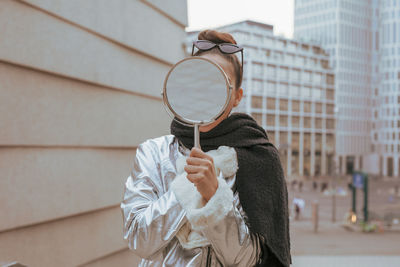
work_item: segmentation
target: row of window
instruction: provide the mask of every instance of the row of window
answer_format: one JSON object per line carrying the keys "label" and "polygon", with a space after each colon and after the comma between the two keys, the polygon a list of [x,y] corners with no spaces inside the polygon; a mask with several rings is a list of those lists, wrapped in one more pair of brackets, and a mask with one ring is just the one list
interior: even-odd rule
{"label": "row of window", "polygon": [[336,153],[339,154],[343,154],[366,153],[370,152],[371,137],[369,136],[353,136],[336,134],[336,143],[337,141],[336,149]]}
{"label": "row of window", "polygon": [[323,11],[327,9],[336,7],[336,1],[330,1],[332,0],[326,1],[320,1],[322,0],[314,1],[316,0],[310,2],[310,0],[297,0],[296,2],[295,0],[296,6],[296,12],[297,14],[301,14],[318,11]]}
{"label": "row of window", "polygon": [[[289,127],[289,120],[291,123],[291,128],[301,128],[312,129],[310,128],[319,129],[326,129],[331,130],[335,129],[335,119],[328,119],[308,117],[303,117],[303,122],[302,126],[300,116],[292,116],[290,117],[286,115],[281,115],[277,116],[273,114],[266,114],[265,119],[267,120],[263,121],[263,117],[261,113],[252,113],[252,115],[259,125],[265,125],[268,127],[274,127],[279,125],[281,127]],[[314,127],[313,125],[314,122]],[[325,122],[325,127],[324,125]]]}
{"label": "row of window", "polygon": [[361,62],[357,62],[355,58],[349,58],[345,59],[341,59],[337,61],[338,65],[338,67],[343,68],[354,70],[357,70],[358,72],[365,73],[370,73],[372,70],[372,66],[371,62],[365,63]]}
{"label": "row of window", "polygon": [[[400,67],[400,59],[397,59],[397,61],[394,57],[393,59],[394,55],[393,55],[386,60],[381,60],[381,70],[382,68],[385,72],[386,69],[390,69]],[[395,77],[394,73],[393,75],[393,79]],[[400,51],[400,46],[399,49]]]}
{"label": "row of window", "polygon": [[397,44],[399,41],[400,43],[400,22],[398,22],[394,21],[396,22],[386,23],[381,26],[382,27],[381,36],[382,45],[390,43]]}
{"label": "row of window", "polygon": [[372,144],[372,152],[383,153],[399,153],[400,151],[400,143],[399,145],[391,144]]}
{"label": "row of window", "polygon": [[371,11],[371,0],[354,1],[350,0],[341,0],[340,3],[340,7],[341,7],[345,10],[351,11],[362,15],[365,16],[369,16]]}
{"label": "row of window", "polygon": [[372,24],[372,21],[370,16],[363,16],[357,12],[358,13],[351,13],[344,11],[346,12],[340,12],[340,16],[339,16],[341,21],[349,22],[351,24],[358,25],[362,25],[365,27],[371,28]]}
{"label": "row of window", "polygon": [[[385,95],[387,96],[382,96],[376,97],[376,103],[380,105],[387,104],[400,104],[400,95],[397,96],[397,103],[396,100],[396,96],[394,95]],[[395,115],[395,112],[393,108],[393,112]],[[389,114],[389,111],[388,112]]]}
{"label": "row of window", "polygon": [[343,69],[336,74],[337,79],[342,82],[342,81],[350,83],[358,84],[362,83],[366,84],[370,84],[371,82],[371,75],[365,74],[355,73],[349,72],[345,72]]}
{"label": "row of window", "polygon": [[292,53],[288,53],[267,49],[260,48],[258,49],[251,47],[246,47],[244,51],[246,59],[250,54],[252,59],[263,60],[270,62],[274,62],[272,61],[278,62],[283,65],[296,65],[302,68],[306,68],[307,67],[312,68],[316,68],[329,69],[329,63],[328,59],[320,59],[312,57],[308,57],[301,55],[297,55]]}
{"label": "row of window", "polygon": [[371,55],[370,51],[365,51],[361,50],[358,48],[357,47],[349,48],[339,47],[338,50],[337,55],[338,55],[344,58],[352,58],[358,61],[360,61],[366,64],[367,63],[371,62],[372,58],[372,53]]}
{"label": "row of window", "polygon": [[252,34],[252,33],[237,31],[232,31],[232,36],[236,39],[238,43],[254,43],[265,46],[284,50],[293,51],[311,52],[314,54],[321,54],[321,55],[325,54],[323,50],[320,47],[302,43],[299,43],[292,40],[278,38],[274,36],[270,35]]}
{"label": "row of window", "polygon": [[[300,81],[322,85],[328,84],[329,85],[334,85],[334,74],[326,74],[318,72],[304,71],[300,69],[291,68],[285,67],[279,67],[275,65],[265,65],[261,63],[253,63],[252,67],[254,71],[253,75],[259,78],[263,78],[264,71],[267,77],[272,78],[278,77],[280,79],[289,80]],[[248,77],[248,69],[245,68],[244,77]]]}
{"label": "row of window", "polygon": [[[316,114],[320,114],[324,113],[323,109],[324,105],[321,103],[315,103],[308,101],[301,102],[297,100],[292,100],[290,104],[290,101],[286,99],[265,98],[258,96],[252,96],[251,103],[252,108],[264,109],[265,104],[265,109],[270,110],[274,110],[278,109],[279,104],[279,111],[289,111],[289,107],[291,103],[291,112],[299,112],[310,113],[315,112]],[[335,109],[335,104],[326,104],[325,106],[326,110],[325,113],[329,115],[334,115]],[[301,110],[301,103],[304,109]]]}
{"label": "row of window", "polygon": [[300,29],[296,29],[296,38],[300,38],[309,41],[319,43],[322,45],[330,44],[334,44],[337,43],[337,35],[334,27],[332,23],[331,25],[313,26],[316,24],[310,24]]}
{"label": "row of window", "polygon": [[[269,97],[278,95],[278,96],[298,98],[309,98],[317,100],[323,100],[325,99],[330,100],[334,100],[334,89],[325,89],[317,87],[301,86],[296,84],[278,83],[267,81],[269,82],[265,82],[261,80],[254,80],[251,86],[252,90],[252,94],[269,96]],[[249,85],[244,81],[243,84],[244,88]]]}
{"label": "row of window", "polygon": [[321,23],[322,22],[333,21],[336,19],[336,15],[335,12],[323,13],[318,13],[318,15],[306,16],[300,14],[302,13],[298,13],[296,8],[295,17],[295,24],[296,26],[309,25],[317,25]]}
{"label": "row of window", "polygon": [[[307,153],[307,152],[311,151],[311,147],[312,137],[311,133],[303,133],[303,137],[302,139],[300,133],[295,131],[291,132],[291,137],[288,142],[288,132],[280,131],[274,131],[268,130],[267,133],[269,140],[273,143],[277,144],[278,138],[280,144],[290,144],[290,148],[294,150],[300,150],[300,143],[304,144],[303,145],[303,151]],[[330,152],[334,150],[335,142],[335,136],[332,134],[326,134],[325,141],[327,142],[323,143],[323,134],[315,133],[314,138],[315,150],[321,151],[324,147],[326,152]]]}
{"label": "row of window", "polygon": [[340,31],[340,43],[342,44],[346,44],[360,49],[371,50],[372,44],[372,34],[371,30],[364,29],[351,25],[343,24],[339,27],[341,27]]}
{"label": "row of window", "polygon": [[[386,128],[399,129],[400,127],[400,120],[388,120],[380,119],[381,120],[377,120],[371,124],[373,124],[373,129],[379,129]],[[397,121],[397,123],[395,122]],[[382,134],[384,134],[383,132]]]}
{"label": "row of window", "polygon": [[357,118],[357,120],[355,119],[338,119],[337,122],[336,128],[340,131],[348,132],[365,134],[370,133],[370,126],[371,124],[367,117],[363,120]]}
{"label": "row of window", "polygon": [[366,89],[363,95],[361,91],[356,90],[352,90],[353,95],[338,95],[338,102],[340,106],[347,105],[352,106],[356,105],[357,106],[362,106],[366,109],[369,109],[372,103],[369,97],[367,90]]}
{"label": "row of window", "polygon": [[380,92],[385,93],[397,92],[398,89],[400,92],[400,84],[398,84],[395,82],[393,83],[385,83],[381,85],[381,89],[382,88]]}
{"label": "row of window", "polygon": [[[400,139],[400,132],[375,132],[374,135],[374,140],[377,141],[397,141],[397,143]],[[399,120],[398,125],[400,122]]]}

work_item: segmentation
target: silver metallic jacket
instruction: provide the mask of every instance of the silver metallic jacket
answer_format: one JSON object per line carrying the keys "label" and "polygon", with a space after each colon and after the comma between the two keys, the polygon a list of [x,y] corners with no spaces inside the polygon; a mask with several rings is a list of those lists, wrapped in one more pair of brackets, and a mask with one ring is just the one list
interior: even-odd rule
{"label": "silver metallic jacket", "polygon": [[[190,152],[187,148],[183,147],[173,135],[168,135],[153,139],[150,139],[139,145],[137,149],[132,171],[125,184],[124,196],[120,206],[122,211],[124,222],[124,238],[128,243],[129,248],[142,259],[138,266],[254,266],[260,258],[260,237],[250,233],[245,221],[245,214],[240,204],[238,194],[235,189],[235,174],[230,177],[225,177],[221,171],[218,176],[219,187],[213,197],[209,200],[210,204],[200,221],[205,222],[199,229],[202,235],[206,238],[208,245],[185,249],[177,236],[181,228],[188,223],[192,223],[192,227],[197,229],[193,218],[185,203],[185,199],[174,190],[172,185],[175,177],[177,177],[177,158],[184,156],[188,156]],[[224,183],[221,179],[225,180],[232,198],[226,197],[217,191],[222,190]],[[228,200],[230,204],[221,209],[218,207]],[[216,194],[225,199],[221,201],[217,198]]]}

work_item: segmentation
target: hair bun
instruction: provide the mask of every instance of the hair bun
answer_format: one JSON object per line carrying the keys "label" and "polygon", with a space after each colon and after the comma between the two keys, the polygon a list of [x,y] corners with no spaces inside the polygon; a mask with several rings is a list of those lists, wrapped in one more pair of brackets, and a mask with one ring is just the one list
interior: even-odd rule
{"label": "hair bun", "polygon": [[231,34],[230,34],[226,32],[221,32],[214,30],[207,29],[202,31],[198,34],[198,40],[207,40],[216,43],[228,43],[237,44],[237,43]]}

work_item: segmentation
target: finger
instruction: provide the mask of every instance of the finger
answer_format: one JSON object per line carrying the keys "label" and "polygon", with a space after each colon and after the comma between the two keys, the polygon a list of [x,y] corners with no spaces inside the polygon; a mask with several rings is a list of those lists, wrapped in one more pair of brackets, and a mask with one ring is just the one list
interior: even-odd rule
{"label": "finger", "polygon": [[195,147],[193,147],[190,154],[190,157],[194,157],[206,159],[211,160],[209,161],[213,162],[213,158],[209,155],[204,152],[200,149]]}
{"label": "finger", "polygon": [[207,170],[204,166],[192,165],[186,165],[184,168],[184,169],[188,174],[191,173],[203,173]]}
{"label": "finger", "polygon": [[204,166],[208,164],[209,164],[209,160],[195,157],[188,157],[186,160],[187,165],[191,165]]}
{"label": "finger", "polygon": [[191,173],[193,174],[188,174],[187,177],[187,179],[191,182],[195,184],[200,183],[198,182],[202,181],[203,177],[201,174],[197,173]]}
{"label": "finger", "polygon": [[191,157],[192,153],[194,155],[201,155],[205,153],[201,150],[202,149],[196,147],[192,147],[190,154]]}

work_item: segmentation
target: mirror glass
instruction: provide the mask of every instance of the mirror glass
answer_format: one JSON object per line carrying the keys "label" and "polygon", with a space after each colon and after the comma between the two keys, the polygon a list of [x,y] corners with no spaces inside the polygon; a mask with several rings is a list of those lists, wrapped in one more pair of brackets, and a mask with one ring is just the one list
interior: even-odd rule
{"label": "mirror glass", "polygon": [[201,57],[190,57],[182,60],[173,66],[166,78],[164,85],[164,102],[172,113],[178,118],[187,123],[204,125],[213,121],[222,114],[228,103],[230,98],[229,82],[226,75],[220,66],[211,60]]}

